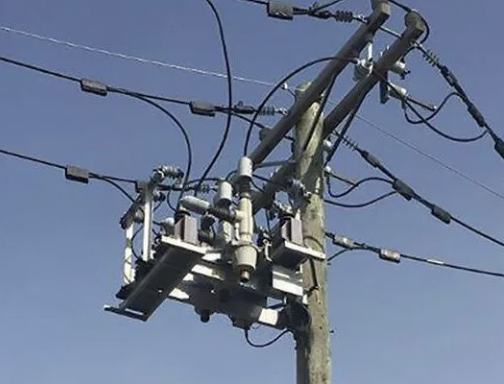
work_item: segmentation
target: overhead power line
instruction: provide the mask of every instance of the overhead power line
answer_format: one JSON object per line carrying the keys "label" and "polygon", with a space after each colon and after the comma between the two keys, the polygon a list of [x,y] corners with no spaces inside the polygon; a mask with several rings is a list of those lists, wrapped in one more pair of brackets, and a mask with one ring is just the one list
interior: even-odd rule
{"label": "overhead power line", "polygon": [[[72,42],[51,37],[49,37],[5,26],[0,26],[0,30],[5,32],[55,44],[85,51],[105,55],[111,57],[132,61],[143,64],[148,64],[161,67],[184,71],[190,73],[226,79],[226,75],[221,73],[212,71],[199,69],[166,62],[158,60],[154,60],[141,57],[89,46]],[[233,76],[233,80],[265,86],[273,86],[274,83],[266,81],[258,80],[240,76]]]}
{"label": "overhead power line", "polygon": [[416,256],[389,249],[377,247],[360,242],[354,240],[346,237],[331,233],[325,234],[332,240],[334,244],[344,248],[335,254],[331,259],[332,260],[344,253],[351,251],[367,251],[377,254],[380,258],[382,260],[399,264],[402,259],[427,264],[431,266],[439,267],[457,270],[470,273],[500,278],[504,278],[504,273],[464,266],[457,264],[450,263],[435,259]]}
{"label": "overhead power line", "polygon": [[[151,60],[146,58],[107,50],[71,42],[26,31],[5,26],[0,26],[0,31],[33,39],[57,45],[64,46],[93,53],[97,53],[126,60],[134,61],[140,64],[149,64],[177,70],[181,70],[190,73],[226,79],[225,74],[197,68],[187,67],[155,60]],[[499,198],[504,200],[504,194],[473,178],[463,172],[408,142],[393,134],[361,115],[357,113],[356,118],[362,121],[388,138],[406,147],[443,168],[457,175],[472,184],[486,191]],[[233,76],[233,80],[263,86],[276,86],[273,82],[245,77]],[[400,37],[400,34],[390,30],[386,31],[396,37]],[[160,96],[150,95],[148,97],[154,99]],[[433,55],[424,48],[426,54]],[[172,102],[168,100],[157,99],[160,101]],[[332,104],[336,104],[333,100],[328,102]],[[381,27],[382,30],[386,27]]]}

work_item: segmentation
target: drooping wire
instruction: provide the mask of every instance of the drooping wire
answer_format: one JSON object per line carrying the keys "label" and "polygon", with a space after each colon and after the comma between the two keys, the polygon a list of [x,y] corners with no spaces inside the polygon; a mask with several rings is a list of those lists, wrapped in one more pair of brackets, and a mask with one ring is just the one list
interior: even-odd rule
{"label": "drooping wire", "polygon": [[389,197],[396,195],[398,193],[395,191],[391,191],[377,197],[371,200],[364,203],[354,204],[352,204],[340,203],[333,200],[328,199],[324,199],[324,202],[330,205],[343,208],[354,209],[366,208],[372,205],[388,198]]}
{"label": "drooping wire", "polygon": [[185,187],[189,179],[192,167],[193,157],[192,148],[189,136],[186,130],[180,121],[170,112],[165,108],[159,104],[143,96],[133,93],[119,89],[113,88],[109,90],[110,92],[122,94],[139,100],[149,104],[160,111],[172,120],[175,124],[182,134],[186,145],[187,153],[187,164],[184,176],[183,188],[181,189],[179,200],[183,195],[185,191]]}
{"label": "drooping wire", "polygon": [[115,188],[120,192],[129,200],[133,203],[135,200],[132,195],[128,192],[117,182],[109,178],[98,176],[94,176],[95,179],[102,181],[109,184]]}
{"label": "drooping wire", "polygon": [[444,98],[438,106],[437,109],[428,116],[418,120],[413,120],[409,118],[408,122],[413,125],[424,124],[424,121],[430,121],[436,117],[443,109],[451,98],[456,97],[460,98],[460,95],[456,92],[451,92]]}
{"label": "drooping wire", "polygon": [[374,181],[377,181],[389,184],[390,185],[391,184],[390,180],[384,178],[378,177],[370,177],[362,179],[358,181],[352,186],[348,188],[344,191],[340,193],[337,194],[332,192],[332,188],[330,180],[330,177],[327,177],[326,181],[328,193],[332,198],[336,199],[344,197],[351,193],[364,184]]}
{"label": "drooping wire", "polygon": [[311,61],[299,67],[291,72],[276,84],[266,96],[261,103],[254,114],[248,130],[246,136],[244,146],[243,154],[246,155],[248,154],[250,141],[253,128],[254,128],[254,124],[258,117],[259,113],[273,95],[287,82],[293,77],[304,70],[313,66],[320,63],[337,59],[338,60],[342,60],[355,63],[356,59],[345,58],[336,56],[332,56],[330,57],[325,57]]}
{"label": "drooping wire", "polygon": [[278,335],[270,341],[262,344],[258,344],[253,342],[250,340],[249,332],[248,328],[244,330],[245,339],[248,345],[255,348],[265,348],[270,346],[274,344],[279,341],[282,337],[289,333],[289,331],[285,330]]}
{"label": "drooping wire", "polygon": [[[460,143],[468,143],[475,142],[481,139],[489,133],[485,130],[476,136],[468,138],[462,138],[453,136],[446,133],[437,128],[428,120],[423,117],[420,113],[412,104],[408,99],[402,99],[403,105],[404,116],[408,123],[413,124],[417,124],[421,123],[425,125],[437,134],[448,140]],[[407,113],[408,108],[418,117],[419,121],[412,120]]]}
{"label": "drooping wire", "polygon": [[213,13],[217,23],[222,47],[226,70],[227,80],[228,102],[228,109],[226,125],[222,139],[217,150],[212,159],[201,176],[201,179],[194,192],[195,197],[197,195],[200,186],[211,171],[221,155],[226,144],[229,133],[231,127],[232,115],[231,111],[233,104],[232,75],[229,57],[227,47],[223,25],[218,11],[211,0],[205,0],[210,7]]}

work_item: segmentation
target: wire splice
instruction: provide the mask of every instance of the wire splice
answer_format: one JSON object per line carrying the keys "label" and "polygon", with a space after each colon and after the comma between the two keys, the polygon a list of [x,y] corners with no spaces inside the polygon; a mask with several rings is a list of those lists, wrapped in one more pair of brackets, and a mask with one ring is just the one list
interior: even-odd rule
{"label": "wire splice", "polygon": [[400,179],[395,179],[392,185],[393,189],[397,192],[407,200],[409,201],[413,199],[416,195],[416,194],[412,188]]}
{"label": "wire splice", "polygon": [[87,170],[83,168],[68,165],[65,169],[65,178],[70,181],[73,181],[85,184],[88,184],[90,179],[90,172]]}
{"label": "wire splice", "polygon": [[446,224],[450,224],[452,219],[450,213],[442,208],[436,205],[433,205],[431,209],[431,214],[435,217],[441,221]]}
{"label": "wire splice", "polygon": [[216,109],[217,109],[215,105],[208,102],[202,101],[191,101],[189,105],[191,113],[197,115],[214,117],[216,114]]}
{"label": "wire splice", "polygon": [[107,96],[108,94],[108,86],[105,84],[101,82],[95,80],[87,79],[80,79],[79,83],[80,83],[81,90],[85,92],[90,93],[101,96]]}
{"label": "wire splice", "polygon": [[401,253],[400,253],[396,251],[385,249],[380,249],[379,251],[379,255],[380,259],[391,262],[399,264],[401,260]]}
{"label": "wire splice", "polygon": [[274,18],[282,20],[294,20],[294,6],[289,4],[277,1],[269,1],[267,4],[267,12],[268,16]]}

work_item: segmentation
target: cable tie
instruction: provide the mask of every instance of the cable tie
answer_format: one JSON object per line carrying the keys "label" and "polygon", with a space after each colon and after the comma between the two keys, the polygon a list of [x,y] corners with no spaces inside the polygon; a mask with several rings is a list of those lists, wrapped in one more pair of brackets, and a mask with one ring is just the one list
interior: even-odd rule
{"label": "cable tie", "polygon": [[108,86],[105,84],[101,82],[95,80],[85,79],[81,79],[79,82],[82,91],[90,93],[101,96],[107,96],[108,92]]}

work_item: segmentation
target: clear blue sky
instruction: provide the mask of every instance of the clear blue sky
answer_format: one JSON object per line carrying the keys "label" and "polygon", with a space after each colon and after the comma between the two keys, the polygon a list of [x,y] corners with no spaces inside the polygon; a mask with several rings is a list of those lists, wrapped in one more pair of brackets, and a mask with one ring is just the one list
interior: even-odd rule
{"label": "clear blue sky", "polygon": [[[120,281],[124,238],[117,221],[129,204],[114,190],[96,181],[87,186],[66,183],[63,173],[0,156],[2,191],[0,225],[2,260],[0,271],[0,382],[18,384],[150,383],[293,383],[295,379],[293,340],[286,338],[269,349],[253,350],[245,344],[242,333],[223,317],[216,317],[208,324],[201,324],[191,308],[169,301],[145,324],[103,312],[102,304],[112,303]],[[371,254],[355,253],[338,260],[330,269],[330,316],[333,329],[334,382],[347,384],[382,383],[501,383],[504,374],[503,281],[405,262],[399,266],[384,264]],[[160,113],[141,103],[112,95],[105,99],[79,93],[78,86],[1,64],[0,108],[3,135],[0,146],[64,163],[77,164],[99,172],[143,179],[153,167],[165,163],[185,166],[186,156],[180,134]],[[4,0],[0,2],[0,24],[66,40],[183,65],[221,72],[224,68],[216,27],[210,10],[203,0],[141,1],[53,1]],[[429,21],[433,32],[429,43],[454,70],[496,130],[503,135],[500,64],[503,7],[496,2],[411,1]],[[357,26],[302,19],[287,24],[267,18],[260,7],[229,0],[214,0],[223,17],[234,74],[270,81],[279,80],[286,72],[316,57],[332,55]],[[327,208],[327,228],[373,244],[458,263],[504,271],[504,250],[459,228],[435,221],[426,210],[397,197],[361,211]],[[107,57],[0,32],[1,54],[84,77],[98,78],[110,84],[181,98],[226,102],[226,85],[224,80]],[[503,237],[501,214],[504,202],[357,121],[350,134],[426,197],[494,235]],[[465,146],[446,142],[424,128],[405,124],[398,103],[381,106],[375,90],[363,106],[362,116],[504,193],[504,162],[493,153],[489,139]],[[200,173],[218,144],[225,121],[222,117],[211,119],[191,117],[183,106],[171,108],[188,127],[195,150],[195,176]],[[412,75],[406,82],[411,94],[437,103],[448,91],[442,80],[419,57],[409,59]],[[444,130],[467,136],[478,131],[463,107],[455,102],[436,121]],[[235,165],[242,147],[245,126],[235,121],[229,145],[214,174],[222,175]],[[339,154],[332,168],[353,178],[377,174],[346,149]],[[257,104],[268,88],[235,82],[235,99]],[[357,202],[384,192],[383,186],[371,185],[350,199]],[[369,13],[369,1],[346,1],[341,8]],[[352,85],[347,71],[334,97],[341,96]],[[274,334],[262,328],[251,335],[256,341],[266,340]],[[396,9],[390,26],[402,26],[402,12]],[[311,70],[295,79],[293,85],[310,79],[316,73]],[[275,102],[288,107],[289,97],[281,93]],[[376,44],[381,48],[390,40],[381,35]]]}

